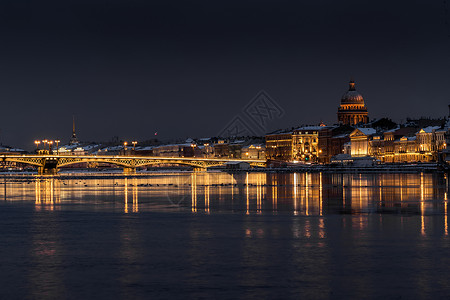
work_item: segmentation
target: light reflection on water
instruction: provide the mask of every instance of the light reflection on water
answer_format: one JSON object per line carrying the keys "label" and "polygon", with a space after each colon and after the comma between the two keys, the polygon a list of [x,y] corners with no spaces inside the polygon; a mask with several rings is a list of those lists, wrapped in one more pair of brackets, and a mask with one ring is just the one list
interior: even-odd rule
{"label": "light reflection on water", "polygon": [[253,215],[286,213],[298,216],[320,216],[336,214],[354,214],[359,215],[357,223],[351,224],[363,230],[367,225],[366,214],[379,213],[414,215],[420,215],[420,234],[425,237],[430,225],[427,219],[427,215],[442,215],[444,220],[443,228],[445,236],[448,236],[448,181],[445,175],[423,173],[417,174],[339,174],[311,173],[278,174],[266,173],[240,173],[236,174],[218,173],[156,173],[130,177],[103,175],[84,177],[37,177],[33,178],[11,177],[3,181],[3,198],[5,202],[34,202],[35,211],[46,210],[50,211],[57,210],[107,211],[121,212],[128,214],[143,212],[173,212],[180,211],[205,214],[216,213],[242,213]]}
{"label": "light reflection on water", "polygon": [[285,174],[247,173],[232,174],[222,173],[180,173],[178,174],[159,174],[131,177],[109,176],[71,177],[38,177],[30,179],[18,177],[9,178],[3,182],[3,200],[8,201],[34,201],[37,210],[67,209],[76,206],[80,209],[110,209],[127,213],[136,213],[143,211],[189,210],[194,213],[233,212],[243,211],[247,214],[257,214],[287,212],[295,215],[316,216],[339,213],[406,213],[419,214],[423,216],[431,214],[447,214],[448,206],[446,176],[434,174],[344,174],[302,173]]}
{"label": "light reflection on water", "polygon": [[351,299],[392,297],[419,298],[450,296],[447,253],[450,248],[448,236],[448,185],[446,176],[435,174],[345,174],[305,173],[283,174],[247,173],[233,174],[217,173],[156,174],[131,177],[116,176],[62,177],[9,177],[3,181],[1,218],[0,271],[13,276],[2,276],[4,286],[9,286],[15,298],[88,298],[97,295],[101,298],[182,298],[211,298],[217,294],[223,298],[336,298]]}

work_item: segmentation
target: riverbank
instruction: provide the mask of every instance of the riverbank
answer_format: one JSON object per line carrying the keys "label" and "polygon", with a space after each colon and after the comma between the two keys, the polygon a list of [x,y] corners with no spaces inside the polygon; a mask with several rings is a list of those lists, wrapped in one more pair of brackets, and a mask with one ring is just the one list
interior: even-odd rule
{"label": "riverbank", "polygon": [[437,163],[424,163],[422,164],[383,164],[372,166],[350,166],[328,165],[304,165],[296,167],[272,168],[256,168],[248,170],[226,170],[231,173],[238,172],[258,172],[281,173],[303,173],[307,172],[312,173],[384,173],[432,173],[437,172],[441,173],[446,171]]}
{"label": "riverbank", "polygon": [[[254,173],[341,173],[346,174],[350,173],[363,174],[388,173],[443,173],[447,171],[440,165],[436,163],[422,163],[420,164],[383,164],[372,166],[367,166],[363,167],[359,166],[320,165],[304,165],[292,167],[266,168],[237,169],[213,168],[208,170],[208,172],[223,172],[232,174],[249,172]],[[121,169],[103,170],[84,169],[70,170],[64,170],[55,175],[38,175],[37,172],[28,172],[16,171],[0,172],[0,177],[12,177],[19,176],[22,178],[30,178],[56,176],[60,178],[108,178],[112,177],[117,178],[128,178],[160,175],[174,173],[189,173],[194,172],[185,168],[179,169],[172,169],[162,169],[142,170],[138,171],[134,174],[124,174]]]}

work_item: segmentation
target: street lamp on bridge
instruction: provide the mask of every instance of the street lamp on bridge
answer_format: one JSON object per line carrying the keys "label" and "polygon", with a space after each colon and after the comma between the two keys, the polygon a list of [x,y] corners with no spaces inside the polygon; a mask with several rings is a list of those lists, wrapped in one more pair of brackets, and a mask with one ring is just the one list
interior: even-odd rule
{"label": "street lamp on bridge", "polygon": [[48,140],[42,140],[43,146],[43,154],[45,154],[46,149],[46,145],[48,142]]}
{"label": "street lamp on bridge", "polygon": [[133,151],[135,151],[135,147],[137,143],[137,141],[134,141],[132,142],[133,146]]}
{"label": "street lamp on bridge", "polygon": [[124,147],[124,155],[126,155],[127,147],[128,143],[126,141],[123,143]]}
{"label": "street lamp on bridge", "polygon": [[36,146],[36,151],[40,150],[39,149],[39,145],[41,142],[37,140],[34,141],[34,142]]}
{"label": "street lamp on bridge", "polygon": [[55,140],[57,151],[57,155],[59,155],[59,146],[60,140]]}

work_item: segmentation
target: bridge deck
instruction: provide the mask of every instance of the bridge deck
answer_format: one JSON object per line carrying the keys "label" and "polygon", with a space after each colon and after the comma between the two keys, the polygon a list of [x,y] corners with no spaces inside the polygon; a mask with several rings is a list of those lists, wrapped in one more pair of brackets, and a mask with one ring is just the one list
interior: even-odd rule
{"label": "bridge deck", "polygon": [[239,159],[217,158],[174,157],[139,156],[85,155],[80,156],[70,155],[53,155],[0,155],[0,161],[8,161],[33,165],[39,167],[39,173],[56,173],[58,168],[79,163],[106,163],[120,166],[128,170],[134,170],[139,167],[158,164],[179,164],[192,166],[196,169],[205,169],[209,167],[218,166],[231,162],[245,162],[252,166],[257,166],[262,167],[266,166],[266,160]]}

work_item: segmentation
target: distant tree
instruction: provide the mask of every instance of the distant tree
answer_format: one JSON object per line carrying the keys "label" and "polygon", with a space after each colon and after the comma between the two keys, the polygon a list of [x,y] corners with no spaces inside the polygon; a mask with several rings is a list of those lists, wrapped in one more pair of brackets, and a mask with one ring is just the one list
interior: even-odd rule
{"label": "distant tree", "polygon": [[389,130],[397,127],[397,123],[393,122],[391,119],[387,118],[382,118],[378,120],[377,120],[372,123],[372,127],[375,128],[377,128],[385,130]]}

